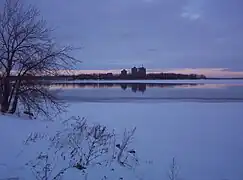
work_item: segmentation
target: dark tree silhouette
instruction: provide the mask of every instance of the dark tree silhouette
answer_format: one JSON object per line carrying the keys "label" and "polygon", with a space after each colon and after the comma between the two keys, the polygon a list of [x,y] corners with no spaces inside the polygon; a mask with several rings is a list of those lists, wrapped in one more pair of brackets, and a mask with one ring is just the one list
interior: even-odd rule
{"label": "dark tree silhouette", "polygon": [[2,113],[15,113],[19,103],[23,104],[22,108],[26,110],[46,114],[44,115],[49,115],[48,110],[50,108],[60,111],[61,109],[61,105],[56,99],[54,94],[49,91],[48,89],[41,86],[41,80],[31,80],[30,76],[43,75],[55,75],[61,70],[71,69],[73,65],[79,62],[79,61],[70,55],[71,51],[75,49],[69,46],[61,46],[55,42],[52,36],[52,29],[47,28],[45,20],[41,20],[39,10],[32,6],[26,6],[19,1],[13,0],[6,0],[2,10],[0,8],[0,70],[1,74],[0,79],[0,108]]}

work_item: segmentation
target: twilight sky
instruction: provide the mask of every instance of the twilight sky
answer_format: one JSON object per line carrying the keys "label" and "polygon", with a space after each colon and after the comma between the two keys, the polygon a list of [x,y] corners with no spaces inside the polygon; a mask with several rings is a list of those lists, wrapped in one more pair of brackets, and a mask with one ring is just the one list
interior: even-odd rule
{"label": "twilight sky", "polygon": [[197,68],[209,70],[208,68],[221,71],[243,71],[243,0],[26,0],[38,7],[50,26],[55,28],[55,35],[58,41],[84,48],[80,52],[75,53],[76,57],[82,60],[83,62],[78,69],[94,70],[95,69],[115,69],[128,68],[143,65],[150,69],[172,69]]}

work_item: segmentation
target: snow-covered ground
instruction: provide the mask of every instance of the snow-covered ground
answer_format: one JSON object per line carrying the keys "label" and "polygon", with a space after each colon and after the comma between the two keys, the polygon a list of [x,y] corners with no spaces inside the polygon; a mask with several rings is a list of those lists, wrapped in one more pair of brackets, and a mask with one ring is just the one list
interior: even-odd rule
{"label": "snow-covered ground", "polygon": [[[145,180],[155,180],[168,179],[167,174],[172,158],[175,157],[179,168],[179,179],[190,180],[218,180],[222,179],[239,180],[243,178],[243,133],[242,129],[243,125],[242,112],[243,103],[210,103],[188,102],[158,103],[149,102],[147,103],[134,103],[130,102],[122,103],[82,103],[78,102],[70,104],[68,113],[62,115],[63,118],[73,115],[78,115],[82,117],[86,117],[90,123],[100,123],[106,125],[110,130],[115,129],[118,134],[121,134],[125,128],[132,129],[130,128],[137,127],[133,146],[137,152],[140,160],[140,165],[135,171],[127,170],[122,170],[121,174],[129,179],[141,178]],[[27,146],[23,146],[23,142],[31,132],[43,132],[52,134],[61,127],[60,121],[51,122],[39,121],[0,115],[0,136],[1,140],[0,153],[0,178],[20,176],[26,179],[34,179],[24,164],[36,155],[34,151],[44,148],[43,145],[38,145],[38,149]],[[65,179],[75,179],[75,173],[73,172]],[[104,170],[100,169],[94,173],[98,174]]]}
{"label": "snow-covered ground", "polygon": [[[26,117],[21,118],[13,116],[4,115],[0,115],[0,136],[1,140],[0,145],[1,143],[0,152],[0,179],[19,176],[21,177],[22,175],[28,177],[27,172],[25,168],[25,162],[26,164],[29,158],[30,161],[32,157],[29,153],[27,149],[27,155],[25,150],[26,146],[24,146],[24,141],[26,140],[30,133],[35,132],[45,132],[48,125],[48,123],[43,123],[40,121],[36,121],[30,120]],[[21,175],[22,171],[24,173]]]}
{"label": "snow-covered ground", "polygon": [[117,103],[110,104],[104,103],[86,103],[82,104],[78,103],[71,106],[71,110],[73,114],[79,114],[79,112],[92,121],[98,121],[121,132],[125,127],[137,127],[136,138],[134,143],[142,160],[152,160],[153,164],[141,169],[141,174],[148,179],[165,179],[167,171],[173,156],[175,156],[180,167],[180,175],[181,179],[196,180],[194,179],[203,180],[228,179],[236,180],[243,178],[243,173],[242,169],[243,165],[243,133],[242,128],[243,124],[242,115],[242,111],[243,103],[183,103],[160,103],[156,104],[152,103],[125,103],[121,104]]}

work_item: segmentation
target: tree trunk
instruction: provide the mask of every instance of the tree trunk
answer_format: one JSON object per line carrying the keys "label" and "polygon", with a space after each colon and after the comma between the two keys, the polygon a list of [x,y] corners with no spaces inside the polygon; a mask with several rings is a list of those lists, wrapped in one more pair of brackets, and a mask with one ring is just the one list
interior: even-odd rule
{"label": "tree trunk", "polygon": [[9,107],[8,100],[7,102],[5,98],[4,98],[2,103],[1,106],[1,112],[2,112],[4,113],[8,111]]}
{"label": "tree trunk", "polygon": [[16,93],[12,104],[11,109],[9,112],[9,113],[14,114],[15,113],[17,109],[18,99],[18,94]]}
{"label": "tree trunk", "polygon": [[[21,84],[20,80],[17,80],[17,81],[12,89],[12,90],[9,100],[9,104],[11,104],[11,108],[9,112],[9,113],[14,114],[16,111],[18,103],[19,96],[20,82]],[[11,99],[14,98],[13,100]],[[12,105],[11,103],[12,101]]]}
{"label": "tree trunk", "polygon": [[9,101],[10,89],[10,81],[6,79],[4,81],[3,88],[3,92],[2,94],[3,98],[2,96],[1,108],[1,112],[5,113],[6,112],[8,111],[9,107],[9,103],[8,99]]}

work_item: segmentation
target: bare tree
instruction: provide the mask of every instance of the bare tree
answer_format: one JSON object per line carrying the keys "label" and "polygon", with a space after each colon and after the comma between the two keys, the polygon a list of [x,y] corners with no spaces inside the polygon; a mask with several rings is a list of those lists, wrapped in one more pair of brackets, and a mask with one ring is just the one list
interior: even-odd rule
{"label": "bare tree", "polygon": [[52,39],[52,30],[48,28],[45,21],[40,18],[40,13],[35,7],[29,6],[25,6],[18,0],[6,0],[5,4],[2,10],[0,10],[0,60],[1,80],[0,101],[1,105],[0,107],[2,112],[6,112],[15,113],[18,103],[20,102],[24,104],[24,108],[28,110],[37,111],[46,115],[48,114],[47,107],[50,106],[56,110],[60,111],[60,105],[56,100],[54,95],[40,84],[41,81],[33,81],[33,76],[38,75],[56,75],[61,70],[72,69],[73,65],[80,62],[69,54],[75,49],[69,46],[62,47]]}

